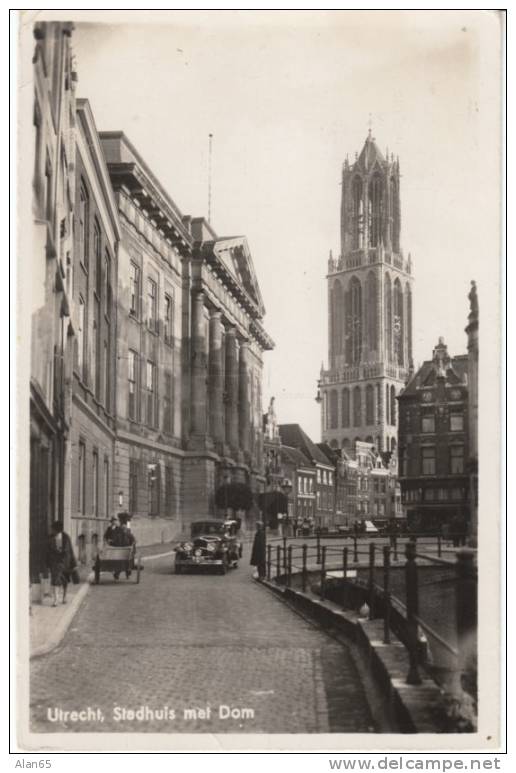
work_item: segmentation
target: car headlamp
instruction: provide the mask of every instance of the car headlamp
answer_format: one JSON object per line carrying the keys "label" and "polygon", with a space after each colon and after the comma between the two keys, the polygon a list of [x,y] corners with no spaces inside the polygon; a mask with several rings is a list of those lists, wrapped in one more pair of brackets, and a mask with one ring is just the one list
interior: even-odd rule
{"label": "car headlamp", "polygon": [[209,543],[207,546],[207,550],[212,553],[215,552],[216,548],[216,547],[213,543]]}

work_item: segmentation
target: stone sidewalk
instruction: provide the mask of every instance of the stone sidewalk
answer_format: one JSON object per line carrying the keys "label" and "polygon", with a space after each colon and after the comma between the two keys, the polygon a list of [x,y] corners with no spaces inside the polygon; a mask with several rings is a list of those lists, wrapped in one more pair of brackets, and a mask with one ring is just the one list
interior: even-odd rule
{"label": "stone sidewalk", "polygon": [[[52,607],[52,595],[45,595],[42,602],[33,602],[30,609],[29,633],[30,637],[29,648],[30,658],[38,657],[50,652],[59,645],[65,635],[88,592],[93,579],[93,575],[89,566],[80,566],[79,571],[81,583],[77,585],[69,584],[67,592],[67,604],[59,603],[57,607]],[[172,543],[161,543],[143,547],[138,550],[143,559],[144,566],[149,561],[173,554]]]}

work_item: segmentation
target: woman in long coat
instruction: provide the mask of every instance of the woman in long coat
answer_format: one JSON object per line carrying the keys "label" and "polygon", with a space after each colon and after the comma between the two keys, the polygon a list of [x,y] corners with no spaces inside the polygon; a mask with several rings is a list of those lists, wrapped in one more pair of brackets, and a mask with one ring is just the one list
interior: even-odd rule
{"label": "woman in long coat", "polygon": [[251,565],[256,567],[258,572],[258,578],[261,580],[266,576],[266,536],[264,526],[262,522],[256,522],[257,530],[254,538],[250,562]]}
{"label": "woman in long coat", "polygon": [[67,587],[73,571],[77,565],[70,537],[63,530],[63,524],[59,520],[53,523],[47,549],[47,565],[50,571],[53,594],[53,607],[57,606],[58,588],[61,587],[63,592],[62,599],[63,605],[66,601],[66,597]]}

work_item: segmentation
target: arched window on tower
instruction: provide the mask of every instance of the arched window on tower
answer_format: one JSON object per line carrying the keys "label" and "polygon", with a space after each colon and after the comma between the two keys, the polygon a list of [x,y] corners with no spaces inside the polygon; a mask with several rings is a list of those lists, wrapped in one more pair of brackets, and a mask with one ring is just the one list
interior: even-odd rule
{"label": "arched window on tower", "polygon": [[394,355],[394,362],[400,366],[404,366],[404,325],[403,302],[403,294],[401,284],[397,277],[394,283],[393,306],[393,333]]}
{"label": "arched window on tower", "polygon": [[356,277],[352,277],[349,288],[350,303],[348,325],[348,334],[350,337],[350,363],[357,364],[360,362],[362,338],[362,290],[360,281]]}
{"label": "arched window on tower", "polygon": [[330,429],[336,429],[338,426],[338,395],[336,390],[332,390],[330,393],[329,405],[330,419]]}
{"label": "arched window on tower", "polygon": [[390,276],[387,272],[385,275],[384,292],[384,308],[385,318],[384,322],[385,334],[385,354],[389,362],[392,361],[392,289]]}
{"label": "arched window on tower", "polygon": [[390,388],[388,384],[386,384],[385,387],[385,424],[389,424],[390,422]]}
{"label": "arched window on tower", "polygon": [[383,184],[381,176],[376,172],[369,184],[368,207],[368,232],[369,246],[374,247],[380,245],[382,231],[383,219]]}
{"label": "arched window on tower", "polygon": [[406,308],[406,327],[407,347],[408,361],[409,367],[413,359],[412,350],[412,293],[408,281],[405,288]]}
{"label": "arched window on tower", "polygon": [[361,400],[361,390],[359,386],[356,386],[353,391],[353,426],[357,427],[361,426],[362,403]]}
{"label": "arched window on tower", "polygon": [[367,277],[366,284],[366,303],[367,325],[367,340],[369,352],[376,352],[377,348],[377,300],[376,296],[377,292],[377,280],[373,271],[370,271]]}
{"label": "arched window on tower", "polygon": [[400,221],[399,202],[399,194],[397,182],[395,178],[391,176],[390,181],[390,214],[391,236],[391,241],[393,252],[399,252]]}
{"label": "arched window on tower", "polygon": [[395,387],[391,384],[390,391],[390,424],[394,426],[396,425],[396,406],[395,391]]}
{"label": "arched window on tower", "polygon": [[366,423],[369,427],[375,423],[374,408],[374,390],[373,386],[369,384],[366,388]]}
{"label": "arched window on tower", "polygon": [[334,356],[342,355],[343,351],[343,312],[344,304],[342,284],[337,278],[333,284],[331,300],[332,299],[331,317],[333,352]]}
{"label": "arched window on tower", "polygon": [[355,177],[352,184],[352,197],[353,205],[352,228],[352,239],[353,249],[359,249],[363,247],[363,191],[363,185],[360,177]]}
{"label": "arched window on tower", "polygon": [[344,388],[342,391],[341,400],[342,400],[341,413],[341,417],[342,427],[346,428],[350,426],[350,394],[348,388]]}

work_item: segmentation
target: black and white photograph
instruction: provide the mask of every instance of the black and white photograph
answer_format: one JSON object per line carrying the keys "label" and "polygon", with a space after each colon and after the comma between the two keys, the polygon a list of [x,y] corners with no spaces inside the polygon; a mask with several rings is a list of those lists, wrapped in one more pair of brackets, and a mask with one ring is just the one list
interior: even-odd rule
{"label": "black and white photograph", "polygon": [[17,594],[18,736],[20,747],[35,750],[184,749],[403,749],[496,750],[501,742],[501,622],[498,598],[501,566],[500,433],[502,63],[504,11],[61,11],[18,11],[18,404]]}

